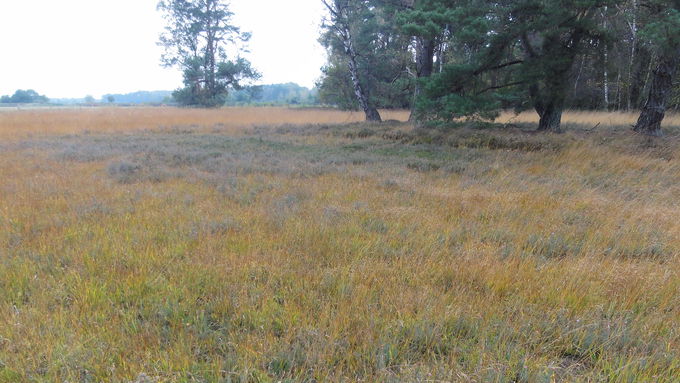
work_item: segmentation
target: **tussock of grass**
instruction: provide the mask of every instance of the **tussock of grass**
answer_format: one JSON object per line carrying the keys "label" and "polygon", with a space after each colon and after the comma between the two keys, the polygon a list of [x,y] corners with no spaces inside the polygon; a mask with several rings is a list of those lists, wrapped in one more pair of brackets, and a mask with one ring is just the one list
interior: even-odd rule
{"label": "tussock of grass", "polygon": [[[268,120],[222,126],[226,111],[171,110],[165,121],[158,111],[113,109],[100,111],[7,113],[0,116],[0,136],[7,137],[0,153],[0,343],[0,382],[66,381],[87,382],[469,381],[526,382],[577,381],[628,381],[675,382],[680,374],[680,230],[678,142],[671,139],[652,141],[610,127],[589,131],[576,129],[564,135],[535,135],[522,130],[466,127],[452,131],[417,132],[404,123],[339,125],[318,111],[296,111],[298,120],[267,126]],[[260,109],[262,116],[280,109]],[[244,116],[253,111],[231,110]],[[107,120],[99,129],[90,125]]]}

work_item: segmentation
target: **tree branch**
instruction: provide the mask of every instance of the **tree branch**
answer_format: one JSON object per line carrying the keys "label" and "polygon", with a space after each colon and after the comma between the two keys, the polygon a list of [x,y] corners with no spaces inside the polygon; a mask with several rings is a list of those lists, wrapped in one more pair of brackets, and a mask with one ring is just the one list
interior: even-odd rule
{"label": "tree branch", "polygon": [[526,83],[525,81],[516,81],[518,82],[514,82],[506,84],[495,86],[488,87],[476,93],[475,94],[475,95],[479,95],[491,90],[495,90],[509,87]]}

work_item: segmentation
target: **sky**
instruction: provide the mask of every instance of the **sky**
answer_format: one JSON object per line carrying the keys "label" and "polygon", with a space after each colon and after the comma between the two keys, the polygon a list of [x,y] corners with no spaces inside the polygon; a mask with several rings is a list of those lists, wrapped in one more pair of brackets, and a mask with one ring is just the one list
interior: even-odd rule
{"label": "sky", "polygon": [[[33,89],[51,98],[78,98],[90,95],[97,97],[107,93],[126,93],[141,90],[172,90],[182,86],[179,70],[163,68],[160,64],[161,48],[155,44],[165,24],[156,9],[157,0],[0,0],[0,95],[11,94],[18,89]],[[323,11],[320,0],[230,0],[235,24],[253,35],[246,56],[263,75],[260,84],[294,82],[311,88],[320,75],[320,68],[325,62],[325,53],[317,41]]]}

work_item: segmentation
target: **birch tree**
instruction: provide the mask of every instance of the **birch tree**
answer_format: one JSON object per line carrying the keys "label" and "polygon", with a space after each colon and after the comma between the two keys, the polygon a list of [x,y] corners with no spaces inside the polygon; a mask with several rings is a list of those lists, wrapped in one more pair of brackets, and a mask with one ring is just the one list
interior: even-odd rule
{"label": "birch tree", "polygon": [[329,49],[339,49],[346,59],[355,97],[364,114],[367,121],[381,121],[381,117],[371,97],[370,91],[359,67],[360,53],[357,47],[359,38],[367,36],[361,36],[362,24],[366,19],[371,17],[370,4],[363,0],[321,0],[328,11],[329,16],[323,26],[330,35],[339,44],[328,43]]}

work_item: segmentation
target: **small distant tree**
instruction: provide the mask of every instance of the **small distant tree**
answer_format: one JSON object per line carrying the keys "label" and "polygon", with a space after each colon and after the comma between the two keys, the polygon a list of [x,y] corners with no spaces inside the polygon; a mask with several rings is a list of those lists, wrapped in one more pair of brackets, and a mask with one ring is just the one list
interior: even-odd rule
{"label": "small distant tree", "polygon": [[11,96],[2,96],[0,102],[5,103],[17,103],[15,104],[24,103],[46,103],[50,100],[45,96],[40,94],[34,90],[30,89],[28,90],[18,90]]}
{"label": "small distant tree", "polygon": [[84,97],[84,102],[88,104],[92,104],[95,103],[95,99],[92,95],[88,95]]}
{"label": "small distant tree", "polygon": [[107,94],[106,99],[109,104],[111,104],[115,102],[115,97],[112,95],[108,95]]}
{"label": "small distant tree", "polygon": [[[239,28],[231,23],[232,13],[227,2],[220,0],[160,0],[157,9],[162,12],[167,24],[165,31],[160,37],[158,44],[165,50],[161,58],[162,64],[167,67],[178,67],[183,71],[184,87],[174,92],[173,97],[180,104],[192,106],[214,107],[224,105],[230,89],[241,90],[248,80],[258,79],[260,75],[251,65],[249,61],[239,56],[243,49],[241,45],[249,40],[250,34],[241,32]],[[236,51],[237,58],[229,59],[228,50]]]}

